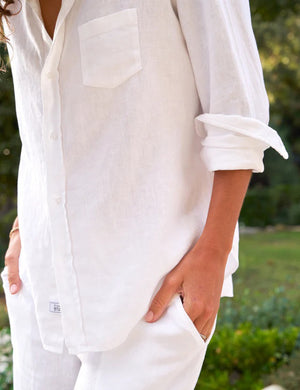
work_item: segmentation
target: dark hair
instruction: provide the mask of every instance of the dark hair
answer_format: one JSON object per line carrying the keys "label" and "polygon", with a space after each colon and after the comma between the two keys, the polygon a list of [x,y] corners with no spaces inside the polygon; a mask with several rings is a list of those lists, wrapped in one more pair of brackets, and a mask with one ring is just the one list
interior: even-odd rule
{"label": "dark hair", "polygon": [[4,42],[5,43],[9,42],[9,40],[5,35],[3,29],[3,19],[5,18],[7,22],[8,21],[8,17],[11,16],[12,16],[12,12],[7,8],[8,6],[15,3],[15,1],[13,0],[3,0],[4,6],[0,5],[0,42]]}
{"label": "dark hair", "polygon": [[[11,5],[13,5],[17,3],[15,2],[20,0],[3,0],[3,5],[0,5],[0,44],[3,43],[9,43],[9,38],[5,35],[3,27],[3,20],[5,19],[8,25],[10,25],[9,20],[8,22],[8,17],[18,14],[20,12],[21,8],[18,12],[14,13],[9,9],[7,8]],[[0,71],[6,71],[3,60],[0,58]]]}

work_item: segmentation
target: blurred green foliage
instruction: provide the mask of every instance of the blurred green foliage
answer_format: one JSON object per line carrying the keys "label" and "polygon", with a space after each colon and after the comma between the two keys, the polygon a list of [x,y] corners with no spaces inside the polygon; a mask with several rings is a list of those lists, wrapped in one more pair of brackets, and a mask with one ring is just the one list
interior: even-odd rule
{"label": "blurred green foliage", "polygon": [[[14,93],[12,85],[12,81],[10,68],[8,67],[6,73],[0,73],[0,244],[1,266],[3,262],[3,249],[6,245],[9,230],[17,213],[16,211],[17,177],[21,146],[17,123],[14,100]],[[0,46],[0,54],[1,58],[5,58],[4,46]]]}
{"label": "blurred green foliage", "polygon": [[287,298],[283,287],[279,287],[275,291],[274,295],[257,305],[253,305],[249,291],[245,290],[244,296],[238,299],[243,302],[237,306],[231,299],[226,301],[219,316],[216,331],[209,345],[201,374],[196,389],[207,390],[251,390],[263,388],[263,377],[273,372],[290,361],[290,357],[300,348],[300,326],[299,303]]}
{"label": "blurred green foliage", "polygon": [[[251,297],[252,294],[250,289],[245,289],[239,297],[239,301],[238,306],[235,300],[227,299],[222,305],[221,314],[218,319],[218,327],[227,326],[237,328],[245,323],[251,323],[255,328],[268,329],[276,328],[280,331],[283,331],[291,326],[296,326],[300,328],[300,304],[295,300],[287,297],[286,290],[284,286],[276,287],[271,296],[263,300],[258,303],[254,303]],[[300,344],[298,346],[300,349]]]}
{"label": "blurred green foliage", "polygon": [[248,190],[247,196],[244,202],[239,221],[248,226],[261,226],[272,225],[282,223],[290,225],[300,225],[300,181],[299,184],[282,184],[266,187],[259,185],[254,186]]}
{"label": "blurred green foliage", "polygon": [[196,389],[207,390],[242,390],[263,389],[262,376],[273,371],[283,364],[289,362],[289,357],[294,351],[300,328],[290,326],[281,332],[277,328],[267,329],[262,329],[255,327],[250,323],[243,323],[236,330],[230,326],[223,326],[214,336],[211,341]]}
{"label": "blurred green foliage", "polygon": [[0,390],[13,390],[13,370],[12,353],[12,349],[10,332],[10,328],[7,327],[0,330]]}
{"label": "blurred green foliage", "polygon": [[299,183],[300,171],[300,72],[299,64],[300,44],[300,3],[293,0],[274,0],[270,2],[262,0],[251,0],[251,5],[253,26],[264,71],[264,77],[270,103],[270,126],[277,130],[281,136],[289,152],[289,160],[285,161],[273,149],[268,149],[265,153],[265,171],[258,175],[253,175],[251,186],[253,187],[257,184],[272,186],[280,183],[293,184]]}

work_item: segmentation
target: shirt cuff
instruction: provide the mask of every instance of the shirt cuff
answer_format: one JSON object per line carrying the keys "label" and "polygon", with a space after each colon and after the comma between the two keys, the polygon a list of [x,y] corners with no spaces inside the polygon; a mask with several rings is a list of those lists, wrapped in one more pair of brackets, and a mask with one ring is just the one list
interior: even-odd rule
{"label": "shirt cuff", "polygon": [[232,275],[230,275],[226,277],[223,282],[223,285],[221,293],[221,297],[233,297],[234,295],[233,282]]}
{"label": "shirt cuff", "polygon": [[268,147],[274,148],[283,158],[288,159],[288,154],[280,137],[276,131],[258,119],[236,115],[210,114],[201,114],[195,118],[195,128],[196,132],[202,139],[202,146],[201,155],[209,171],[221,170],[250,169],[255,173],[264,171],[264,166],[263,162],[264,152]]}

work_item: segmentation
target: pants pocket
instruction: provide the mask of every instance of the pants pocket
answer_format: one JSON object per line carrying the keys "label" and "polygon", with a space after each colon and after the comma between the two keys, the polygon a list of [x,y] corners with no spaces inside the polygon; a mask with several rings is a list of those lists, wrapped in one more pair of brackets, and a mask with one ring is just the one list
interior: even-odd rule
{"label": "pants pocket", "polygon": [[28,282],[26,280],[24,281],[23,275],[19,274],[22,282],[20,290],[16,293],[12,294],[9,289],[8,272],[8,268],[9,267],[5,266],[0,275],[1,275],[3,290],[5,295],[5,299],[8,316],[10,325],[11,337],[11,342],[14,349],[17,343],[16,339],[22,326],[19,325],[25,323],[30,309],[28,305],[28,295],[29,293],[27,284]]}
{"label": "pants pocket", "polygon": [[176,294],[172,300],[172,304],[174,304],[174,308],[176,309],[175,317],[177,322],[192,335],[197,343],[202,347],[207,347],[214,333],[216,325],[217,320],[217,316],[216,316],[212,330],[209,336],[206,341],[204,341],[195,325],[185,310],[183,304],[180,294]]}
{"label": "pants pocket", "polygon": [[82,366],[75,389],[78,390],[87,388],[91,390],[106,389],[139,390],[164,390],[168,389],[177,390],[194,390],[206,352],[206,343],[202,342],[199,348],[199,337],[192,333],[191,328],[186,326],[186,319],[177,307],[179,296],[174,300],[172,300],[162,316],[156,322],[148,323],[142,318],[132,330],[125,341],[117,347],[100,353],[89,353],[85,355],[80,355]]}

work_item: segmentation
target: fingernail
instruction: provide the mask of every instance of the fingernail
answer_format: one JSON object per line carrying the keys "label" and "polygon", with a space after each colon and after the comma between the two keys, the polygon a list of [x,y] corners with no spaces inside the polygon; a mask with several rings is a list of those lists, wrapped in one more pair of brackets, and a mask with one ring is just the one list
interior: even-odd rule
{"label": "fingernail", "polygon": [[153,319],[154,313],[152,311],[148,311],[148,312],[145,317],[146,322],[147,321],[151,321]]}
{"label": "fingernail", "polygon": [[17,285],[16,284],[12,284],[10,287],[10,289],[11,293],[15,293],[17,290]]}

